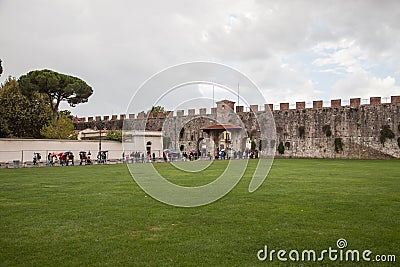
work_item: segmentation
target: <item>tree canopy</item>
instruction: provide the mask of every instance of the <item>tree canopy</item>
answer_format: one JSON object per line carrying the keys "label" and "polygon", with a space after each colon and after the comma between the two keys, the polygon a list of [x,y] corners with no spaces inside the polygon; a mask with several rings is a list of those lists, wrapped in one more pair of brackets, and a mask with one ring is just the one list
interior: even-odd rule
{"label": "tree canopy", "polygon": [[168,113],[166,112],[164,107],[160,106],[153,106],[150,112],[152,113],[153,117],[157,117],[158,113],[161,112],[165,115]]}
{"label": "tree canopy", "polygon": [[46,95],[49,104],[54,118],[58,115],[59,104],[63,101],[67,101],[71,107],[73,107],[80,103],[85,103],[92,94],[93,90],[88,84],[79,78],[56,72],[48,69],[38,70],[32,71],[20,77],[18,81],[21,91],[24,95],[29,96],[36,92]]}
{"label": "tree canopy", "polygon": [[40,130],[48,121],[51,117],[51,110],[44,96],[36,92],[32,93],[29,97],[23,95],[19,89],[17,79],[10,77],[0,86],[0,137],[29,137],[40,138]]}
{"label": "tree canopy", "polygon": [[58,117],[52,119],[47,125],[43,126],[40,132],[43,137],[50,139],[75,139],[74,127],[73,123],[69,117],[64,114],[65,113],[60,112]]}

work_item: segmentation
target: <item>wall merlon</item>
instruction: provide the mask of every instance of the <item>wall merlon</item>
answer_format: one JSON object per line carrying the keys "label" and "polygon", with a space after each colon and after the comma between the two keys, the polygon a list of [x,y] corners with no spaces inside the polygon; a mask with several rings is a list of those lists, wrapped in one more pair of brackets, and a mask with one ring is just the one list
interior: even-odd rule
{"label": "wall merlon", "polygon": [[103,116],[103,120],[106,121],[110,120],[109,119],[109,116],[108,115],[106,116],[107,115]]}
{"label": "wall merlon", "polygon": [[120,114],[120,120],[125,120],[126,116],[125,114]]}
{"label": "wall merlon", "polygon": [[129,119],[135,119],[135,114],[129,114]]}
{"label": "wall merlon", "polygon": [[264,110],[268,110],[273,111],[273,104],[264,104]]}
{"label": "wall merlon", "polygon": [[177,110],[176,112],[178,117],[183,116],[184,116],[184,110]]}
{"label": "wall merlon", "polygon": [[323,101],[321,100],[316,100],[318,101],[313,101],[313,109],[318,109],[323,107]]}
{"label": "wall merlon", "polygon": [[205,108],[200,108],[199,110],[199,114],[202,115],[206,115],[207,113],[207,109]]}
{"label": "wall merlon", "polygon": [[253,112],[258,112],[258,105],[250,105],[250,111]]}
{"label": "wall merlon", "polygon": [[341,99],[333,99],[335,100],[331,100],[331,107],[341,107]]}
{"label": "wall merlon", "polygon": [[195,109],[188,109],[188,115],[190,116],[194,116],[195,114]]}
{"label": "wall merlon", "polygon": [[280,110],[289,110],[289,103],[280,103]]}
{"label": "wall merlon", "polygon": [[217,114],[217,109],[218,108],[215,107],[211,108],[211,114]]}
{"label": "wall merlon", "polygon": [[112,115],[111,120],[117,120],[118,116],[116,115]]}
{"label": "wall merlon", "polygon": [[370,97],[370,105],[377,105],[381,104],[381,97]]}
{"label": "wall merlon", "polygon": [[244,112],[244,106],[236,106],[236,113],[239,113]]}
{"label": "wall merlon", "polygon": [[350,107],[359,107],[361,103],[361,98],[351,98],[350,101]]}
{"label": "wall merlon", "polygon": [[304,102],[296,102],[296,109],[305,109],[306,105],[306,102],[302,101]]}
{"label": "wall merlon", "polygon": [[101,116],[95,116],[95,120],[97,121],[101,121]]}
{"label": "wall merlon", "polygon": [[400,103],[400,96],[391,96],[391,102],[392,104],[399,103]]}

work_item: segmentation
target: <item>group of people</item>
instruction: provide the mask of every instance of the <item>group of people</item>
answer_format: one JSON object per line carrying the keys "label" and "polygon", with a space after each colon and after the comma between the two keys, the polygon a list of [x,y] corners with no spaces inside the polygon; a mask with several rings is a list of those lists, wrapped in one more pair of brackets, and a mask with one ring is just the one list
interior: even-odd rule
{"label": "group of people", "polygon": [[197,159],[201,158],[201,151],[191,150],[191,152],[190,150],[188,154],[185,150],[182,154],[182,159],[185,161],[189,160],[190,161],[199,160]]}
{"label": "group of people", "polygon": [[127,153],[123,152],[122,155],[122,159],[124,163],[142,163],[154,161],[156,160],[156,156],[154,152],[151,154],[150,152],[144,153],[146,152],[141,152],[135,151],[137,152]]}
{"label": "group of people", "polygon": [[[46,162],[46,166],[54,166],[58,164],[60,166],[67,166],[71,165],[74,166],[75,164],[75,157],[74,153],[70,151],[65,151],[67,152],[53,153],[48,153]],[[79,152],[80,161],[80,165],[84,165],[82,164],[88,165],[92,164],[92,162],[90,158],[91,152],[87,153],[84,151],[80,151],[82,152]],[[35,152],[33,154],[33,165],[37,167],[40,163],[42,156],[41,158],[41,153]]]}
{"label": "group of people", "polygon": [[53,166],[57,163],[59,163],[60,166],[65,166],[74,165],[74,155],[72,152],[68,151],[66,152],[62,152],[57,154],[53,153],[49,153],[47,156],[47,161],[46,165],[49,166]]}
{"label": "group of people", "polygon": [[[223,149],[221,150],[217,150],[213,155],[213,152],[203,153],[206,158],[218,160],[233,159],[247,159],[258,158],[258,150],[253,151],[247,150],[243,152],[239,151],[227,151]],[[75,156],[70,150],[65,152],[55,153],[48,153],[46,165],[51,166],[58,164],[61,166],[65,166],[74,165]],[[123,163],[136,163],[157,162],[156,154],[149,151],[145,152],[137,152],[127,153],[123,152],[122,157]],[[182,160],[185,161],[192,161],[200,159],[202,155],[201,151],[191,150],[188,152],[184,151],[181,155],[177,152],[165,150],[162,155],[165,162],[170,161]],[[90,151],[87,153],[84,151],[79,151],[79,157],[80,161],[79,165],[89,165],[93,164]],[[97,164],[103,164],[107,163],[107,155],[108,151],[99,151],[97,158]],[[39,165],[41,158],[41,154],[36,152],[33,154],[33,165]]]}
{"label": "group of people", "polygon": [[85,151],[80,151],[79,153],[80,161],[80,165],[86,164],[84,165],[91,165],[92,163],[90,150],[87,154]]}
{"label": "group of people", "polygon": [[237,151],[217,150],[213,156],[212,152],[208,152],[208,156],[211,161],[214,156],[215,161],[216,160],[235,159],[256,159],[260,156],[257,150],[252,151],[252,150],[247,149],[244,151]]}

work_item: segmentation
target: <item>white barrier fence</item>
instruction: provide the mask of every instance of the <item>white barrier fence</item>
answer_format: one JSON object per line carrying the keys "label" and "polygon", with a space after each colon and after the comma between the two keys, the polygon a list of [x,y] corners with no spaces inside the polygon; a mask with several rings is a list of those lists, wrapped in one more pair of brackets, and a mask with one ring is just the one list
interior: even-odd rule
{"label": "white barrier fence", "polygon": [[[46,162],[48,154],[58,154],[62,152],[71,151],[74,155],[75,162],[79,160],[79,152],[84,151],[92,154],[91,157],[95,162],[99,149],[99,140],[87,140],[83,141],[73,140],[59,140],[37,139],[0,139],[0,163],[3,168],[6,165],[10,165],[19,162],[21,165],[25,163],[29,164],[29,163],[33,162],[34,153],[41,153],[41,162]],[[101,140],[101,149],[104,151],[108,151],[107,156],[108,160],[113,160],[122,159],[123,148],[121,142]]]}

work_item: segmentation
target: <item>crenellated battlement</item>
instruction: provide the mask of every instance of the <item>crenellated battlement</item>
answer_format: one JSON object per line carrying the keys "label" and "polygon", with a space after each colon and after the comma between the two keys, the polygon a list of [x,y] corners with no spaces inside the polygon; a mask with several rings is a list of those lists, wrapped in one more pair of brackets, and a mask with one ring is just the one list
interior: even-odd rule
{"label": "crenellated battlement", "polygon": [[[281,103],[277,105],[271,104],[264,104],[263,106],[255,105],[250,105],[249,107],[243,106],[236,106],[234,110],[237,113],[266,111],[269,110],[273,111],[282,110],[293,110],[314,109],[340,107],[349,107],[353,108],[365,105],[371,105],[394,104],[400,103],[400,96],[390,96],[390,103],[386,97],[383,103],[381,97],[370,97],[369,99],[353,98],[342,101],[342,99],[335,99],[328,101],[317,100],[309,103],[304,101],[291,104],[290,102]],[[129,114],[111,115],[83,117],[73,117],[74,123],[85,122],[114,121],[118,120],[133,119],[156,118],[161,119],[168,117],[194,116],[198,115],[215,114],[220,111],[217,107],[214,107],[209,109],[205,108],[195,109],[182,110],[168,111],[166,115],[161,112],[155,117],[150,113],[141,112],[137,114]],[[229,107],[233,109],[233,105]]]}

